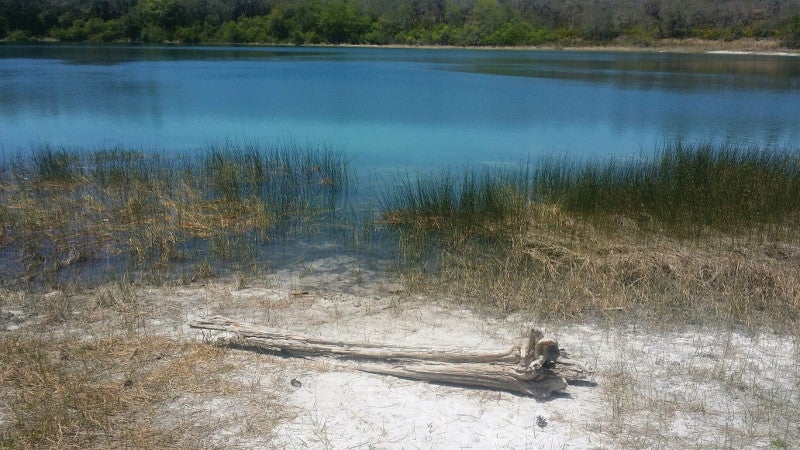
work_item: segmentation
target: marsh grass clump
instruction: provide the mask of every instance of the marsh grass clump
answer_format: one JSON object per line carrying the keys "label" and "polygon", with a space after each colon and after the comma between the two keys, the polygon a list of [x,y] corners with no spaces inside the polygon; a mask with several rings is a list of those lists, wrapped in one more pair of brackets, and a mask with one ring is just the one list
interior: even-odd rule
{"label": "marsh grass clump", "polygon": [[45,147],[34,152],[31,157],[32,167],[32,173],[38,181],[42,182],[63,183],[74,181],[80,177],[82,173],[79,163],[79,158],[65,149],[54,149],[49,146]]}
{"label": "marsh grass clump", "polygon": [[636,317],[663,323],[733,323],[748,326],[792,327],[800,318],[798,259],[800,196],[800,159],[790,154],[707,146],[686,147],[675,143],[651,160],[578,164],[547,161],[519,173],[467,172],[461,180],[448,173],[402,180],[383,204],[382,218],[395,233],[403,273],[414,291],[432,291],[504,310],[524,308],[551,319]]}
{"label": "marsh grass clump", "polygon": [[0,171],[0,231],[0,256],[6,268],[0,274],[3,283],[32,283],[43,286],[56,286],[75,277],[94,277],[102,265],[116,270],[148,268],[168,274],[172,267],[198,260],[224,262],[258,254],[255,248],[269,241],[276,230],[290,228],[296,223],[317,221],[338,207],[338,199],[347,190],[348,176],[347,163],[341,154],[328,149],[304,148],[288,145],[271,147],[227,144],[210,146],[206,151],[191,155],[161,155],[126,149],[113,149],[90,152],[45,147],[10,159]]}
{"label": "marsh grass clump", "polygon": [[382,200],[382,220],[387,224],[402,231],[417,233],[427,238],[436,238],[442,241],[459,241],[473,236],[489,239],[503,239],[516,230],[524,219],[529,200],[529,180],[526,172],[466,170],[459,178],[449,171],[423,176],[399,178],[394,186],[385,188]]}
{"label": "marsh grass clump", "polygon": [[768,226],[795,226],[800,208],[800,157],[796,154],[758,149],[740,149],[730,146],[698,145],[688,146],[678,143],[666,147],[653,159],[617,161],[579,165],[572,163],[549,163],[541,165],[534,175],[536,196],[546,202],[558,203],[571,212],[596,219],[623,216],[637,221],[640,225],[664,229],[684,234],[710,228],[726,232],[750,231]]}
{"label": "marsh grass clump", "polygon": [[146,185],[159,178],[159,174],[166,172],[166,168],[158,154],[148,154],[136,150],[124,149],[107,149],[89,153],[86,158],[90,168],[89,175],[97,185],[110,189],[127,189],[134,185]]}

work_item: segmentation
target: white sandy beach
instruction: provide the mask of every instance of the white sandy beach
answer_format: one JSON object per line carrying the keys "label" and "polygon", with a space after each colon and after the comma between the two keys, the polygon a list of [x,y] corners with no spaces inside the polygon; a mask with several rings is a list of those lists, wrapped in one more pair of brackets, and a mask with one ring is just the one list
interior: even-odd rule
{"label": "white sandy beach", "polygon": [[[762,448],[800,443],[797,416],[800,404],[800,347],[797,336],[776,335],[768,332],[747,334],[725,329],[653,329],[633,323],[533,323],[525,312],[502,315],[466,308],[448,299],[426,298],[405,293],[399,284],[344,260],[326,259],[259,280],[212,280],[196,285],[139,289],[139,317],[133,326],[135,333],[162,336],[178,341],[212,343],[223,334],[188,328],[189,321],[218,314],[243,322],[349,341],[503,350],[521,338],[530,326],[539,326],[577,361],[595,373],[587,382],[569,386],[566,392],[544,401],[503,392],[431,384],[359,372],[351,363],[327,358],[288,358],[233,349],[224,350],[222,376],[235,387],[222,392],[184,393],[154,407],[150,420],[166,432],[175,427],[190,431],[178,441],[189,446],[236,448],[683,448]],[[83,322],[67,321],[58,332],[92,339],[132,325],[123,315],[110,312],[88,314]],[[2,306],[6,333],[40,326],[37,313],[8,297]],[[11,426],[13,416],[6,403],[0,404],[0,427]],[[98,292],[88,292],[72,304],[84,303]]]}

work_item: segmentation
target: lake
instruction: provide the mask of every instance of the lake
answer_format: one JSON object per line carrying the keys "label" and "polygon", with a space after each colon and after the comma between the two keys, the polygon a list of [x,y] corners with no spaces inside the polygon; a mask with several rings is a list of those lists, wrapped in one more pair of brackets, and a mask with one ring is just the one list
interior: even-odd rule
{"label": "lake", "polygon": [[89,150],[117,146],[163,152],[195,151],[225,141],[269,144],[288,142],[337,148],[345,152],[359,171],[413,170],[450,166],[518,163],[552,155],[583,159],[648,155],[667,142],[715,142],[797,149],[800,136],[800,58],[788,56],[503,50],[280,47],[212,47],[97,45],[0,45],[0,152],[11,153],[44,144]]}

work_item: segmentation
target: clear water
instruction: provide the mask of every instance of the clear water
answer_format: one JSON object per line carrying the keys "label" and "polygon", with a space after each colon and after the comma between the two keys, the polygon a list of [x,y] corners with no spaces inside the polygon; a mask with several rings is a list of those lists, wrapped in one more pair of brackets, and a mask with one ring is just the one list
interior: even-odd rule
{"label": "clear water", "polygon": [[516,163],[544,156],[599,158],[649,154],[667,141],[715,142],[797,149],[800,142],[800,58],[783,56],[435,49],[179,47],[55,45],[1,45],[0,50],[0,152],[12,152],[45,143],[71,148],[92,149],[120,146],[156,151],[190,151],[225,141],[271,144],[283,141],[337,148],[351,156],[356,169],[373,171],[429,169],[442,166]]}

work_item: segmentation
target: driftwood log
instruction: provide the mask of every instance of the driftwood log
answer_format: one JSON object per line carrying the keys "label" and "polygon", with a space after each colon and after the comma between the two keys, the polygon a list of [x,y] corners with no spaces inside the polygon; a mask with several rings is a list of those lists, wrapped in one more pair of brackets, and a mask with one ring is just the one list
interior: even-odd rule
{"label": "driftwood log", "polygon": [[333,340],[244,324],[219,316],[191,322],[191,328],[229,332],[235,335],[231,343],[238,347],[270,351],[295,356],[323,356],[358,361],[357,370],[409,379],[508,391],[542,399],[566,389],[569,381],[582,380],[588,375],[580,366],[568,360],[556,341],[544,338],[540,330],[532,329],[524,342],[503,352],[478,352],[455,348],[437,349],[422,347],[406,347]]}

